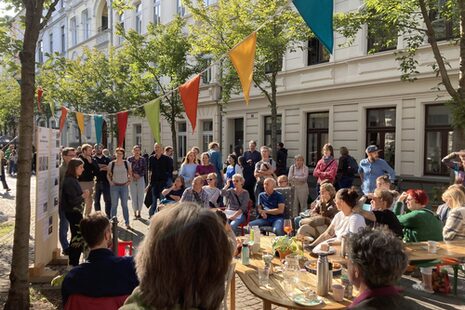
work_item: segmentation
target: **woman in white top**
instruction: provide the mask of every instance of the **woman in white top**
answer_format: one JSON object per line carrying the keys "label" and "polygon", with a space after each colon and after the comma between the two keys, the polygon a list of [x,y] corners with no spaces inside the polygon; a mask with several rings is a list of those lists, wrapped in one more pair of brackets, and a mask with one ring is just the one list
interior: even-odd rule
{"label": "woman in white top", "polygon": [[203,186],[203,190],[207,192],[209,199],[209,205],[211,208],[215,208],[219,207],[218,201],[221,194],[221,190],[216,187],[217,179],[216,173],[209,173],[206,180],[208,185]]}
{"label": "woman in white top", "polygon": [[304,163],[304,157],[300,154],[295,156],[295,164],[291,165],[288,176],[289,183],[295,188],[294,201],[295,214],[299,214],[307,209],[307,204],[309,193],[309,189],[307,181],[309,172],[307,167]]}
{"label": "woman in white top", "polygon": [[443,237],[445,241],[448,241],[461,239],[465,239],[465,195],[463,189],[459,188],[463,185],[452,185],[443,193],[442,198],[444,202],[446,202],[450,209],[446,222],[443,228]]}
{"label": "woman in white top", "polygon": [[310,246],[313,247],[325,241],[332,244],[339,244],[343,236],[348,234],[355,233],[366,226],[364,217],[359,214],[353,212],[353,210],[357,204],[359,196],[357,192],[351,189],[344,188],[338,191],[335,198],[336,206],[341,211],[336,214],[331,223],[324,233],[319,236]]}

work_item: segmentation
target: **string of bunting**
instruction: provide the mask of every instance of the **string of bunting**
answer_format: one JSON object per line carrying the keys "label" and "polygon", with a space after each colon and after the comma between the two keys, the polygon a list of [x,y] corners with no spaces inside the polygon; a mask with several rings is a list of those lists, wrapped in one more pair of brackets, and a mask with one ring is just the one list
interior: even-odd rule
{"label": "string of bunting", "polygon": [[[194,132],[196,127],[200,80],[202,74],[211,68],[219,64],[224,58],[229,57],[239,77],[246,105],[248,105],[250,98],[250,90],[252,85],[257,39],[257,32],[271,20],[283,11],[286,5],[273,15],[248,36],[232,48],[218,60],[183,84],[165,93],[161,96],[149,102],[131,109],[114,113],[101,113],[87,114],[76,111],[72,111],[64,106],[61,107],[61,114],[59,122],[59,128],[61,133],[69,113],[74,113],[81,134],[84,134],[84,115],[93,116],[96,130],[97,143],[101,143],[102,136],[103,116],[108,116],[117,115],[118,137],[118,147],[123,145],[128,119],[129,112],[144,107],[145,114],[151,128],[152,134],[156,141],[160,141],[160,104],[162,99],[176,92],[179,92],[185,111]],[[333,47],[333,0],[292,0],[292,2],[306,23],[320,41],[331,54]],[[38,107],[40,112],[40,98],[42,97],[43,89],[39,87],[37,91],[38,99]],[[54,114],[54,104],[50,103],[53,116]]]}

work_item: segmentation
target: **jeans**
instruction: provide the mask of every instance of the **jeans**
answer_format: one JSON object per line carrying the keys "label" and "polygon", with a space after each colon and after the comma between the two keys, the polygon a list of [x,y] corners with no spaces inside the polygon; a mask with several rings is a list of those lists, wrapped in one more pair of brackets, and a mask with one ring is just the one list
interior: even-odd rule
{"label": "jeans", "polygon": [[65,250],[69,248],[69,243],[67,239],[67,238],[69,223],[67,219],[64,211],[60,208],[59,209],[59,241],[63,250]]}
{"label": "jeans", "polygon": [[111,209],[111,213],[110,213],[112,218],[116,216],[117,216],[118,199],[120,198],[122,207],[124,220],[126,225],[129,225],[128,203],[128,186],[126,185],[115,185],[110,187],[111,197],[111,201],[112,205]]}
{"label": "jeans", "polygon": [[0,174],[0,180],[2,181],[3,187],[5,190],[9,189],[9,188],[6,182],[5,170],[3,165],[0,162],[0,171],[1,169]]}
{"label": "jeans", "polygon": [[238,226],[246,221],[246,216],[245,214],[241,214],[239,217],[234,220],[233,220],[229,223],[233,231],[236,235],[236,236],[241,234],[238,231]]}
{"label": "jeans", "polygon": [[9,174],[11,175],[16,174],[16,166],[15,162],[10,160],[9,163]]}
{"label": "jeans", "polygon": [[156,211],[157,207],[157,201],[160,197],[161,199],[161,192],[165,186],[166,182],[163,181],[159,182],[161,181],[152,183],[152,204],[149,210],[149,214],[150,218]]}
{"label": "jeans", "polygon": [[105,203],[105,212],[108,218],[110,217],[111,209],[111,201],[110,186],[108,182],[97,181],[95,186],[94,207],[96,211],[100,211],[101,209],[101,197],[103,194],[103,198]]}
{"label": "jeans", "polygon": [[144,178],[140,178],[137,180],[133,180],[130,185],[130,190],[132,206],[135,213],[136,212],[141,211],[144,201],[145,182]]}
{"label": "jeans", "polygon": [[77,240],[77,237],[80,233],[79,224],[83,217],[81,211],[72,211],[70,212],[65,212],[65,215],[70,224],[71,236],[71,240],[69,250],[69,263],[71,266],[75,266],[79,265],[79,261],[82,251],[83,247],[82,240]]}
{"label": "jeans", "polygon": [[263,218],[257,219],[249,223],[249,227],[256,226],[262,227],[263,226],[272,226],[273,230],[273,233],[278,236],[282,236],[284,235],[283,224],[284,218],[282,217],[271,217],[273,218],[261,219]]}

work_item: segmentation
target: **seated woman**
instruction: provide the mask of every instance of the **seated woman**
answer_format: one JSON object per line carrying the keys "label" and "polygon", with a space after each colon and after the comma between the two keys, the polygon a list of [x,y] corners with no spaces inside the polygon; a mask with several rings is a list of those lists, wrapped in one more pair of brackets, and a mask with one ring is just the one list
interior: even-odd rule
{"label": "seated woman", "polygon": [[463,185],[452,185],[443,193],[442,198],[445,203],[449,206],[450,210],[445,225],[443,229],[443,236],[444,240],[448,241],[461,239],[465,239],[465,195],[459,186]]}
{"label": "seated woman", "polygon": [[208,152],[205,152],[201,154],[201,164],[196,167],[195,176],[201,176],[205,181],[204,185],[207,185],[207,181],[206,181],[208,174],[213,173],[215,172],[215,168],[210,162],[210,157]]}
{"label": "seated woman", "polygon": [[212,208],[217,208],[221,206],[219,202],[220,201],[221,191],[216,187],[217,177],[216,173],[209,173],[206,180],[208,185],[203,186],[203,190],[207,193],[208,197],[209,205]]}
{"label": "seated woman", "polygon": [[359,294],[353,301],[349,308],[356,309],[427,309],[408,299],[404,298],[395,286],[402,276],[408,264],[408,257],[404,250],[402,242],[393,234],[389,231],[367,228],[351,236],[349,243],[348,251],[349,255],[348,264],[348,274],[351,282],[358,289]]}
{"label": "seated woman", "polygon": [[185,188],[184,178],[182,176],[178,176],[172,186],[163,190],[162,194],[165,198],[160,201],[161,204],[168,204],[178,202],[181,198]]}
{"label": "seated woman", "polygon": [[225,295],[225,282],[226,274],[231,263],[233,250],[224,227],[215,213],[194,203],[179,203],[168,207],[153,217],[147,234],[136,256],[136,269],[140,284],[120,309],[126,310],[135,309],[218,309]]}
{"label": "seated woman", "polygon": [[319,236],[315,241],[310,244],[311,247],[314,247],[325,241],[329,241],[326,243],[339,244],[343,236],[346,235],[356,233],[366,226],[364,218],[359,214],[352,211],[357,206],[359,195],[354,189],[342,189],[337,192],[335,200],[337,208],[339,211],[334,217],[326,231]]}
{"label": "seated woman", "polygon": [[301,235],[309,236],[316,238],[327,229],[335,215],[339,211],[334,200],[336,193],[334,186],[330,183],[324,183],[320,185],[320,195],[311,205],[307,211],[294,219],[295,227],[298,229],[297,233]]}
{"label": "seated woman", "polygon": [[388,227],[391,231],[401,239],[403,238],[403,228],[399,221],[397,217],[389,208],[392,204],[393,199],[393,195],[390,190],[376,189],[372,195],[371,206],[372,206],[371,211],[360,210],[360,214],[364,216],[369,222],[369,226],[375,226],[384,225]]}
{"label": "seated woman", "polygon": [[226,208],[224,211],[227,217],[231,227],[235,234],[238,235],[238,226],[246,221],[248,204],[250,199],[249,194],[247,190],[243,189],[244,182],[244,178],[239,174],[232,175],[232,181],[235,186],[234,188],[230,188],[228,183],[231,182],[229,179],[221,191],[221,195],[226,198]]}
{"label": "seated woman", "polygon": [[[432,240],[435,241],[442,241],[443,239],[442,234],[443,224],[433,212],[425,207],[428,202],[428,197],[425,191],[421,190],[415,190],[411,189],[401,194],[395,206],[394,211],[399,221],[403,227],[404,237],[404,242],[416,242]],[[402,209],[405,209],[405,214],[402,214]],[[408,208],[403,208],[405,203]]]}

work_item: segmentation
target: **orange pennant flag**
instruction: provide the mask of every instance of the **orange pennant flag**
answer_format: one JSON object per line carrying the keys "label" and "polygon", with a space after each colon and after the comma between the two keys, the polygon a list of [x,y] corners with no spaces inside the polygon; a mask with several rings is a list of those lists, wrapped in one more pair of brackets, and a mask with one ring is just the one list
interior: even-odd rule
{"label": "orange pennant flag", "polygon": [[84,117],[83,113],[79,112],[75,112],[77,124],[80,130],[81,135],[85,134],[84,133]]}
{"label": "orange pennant flag", "polygon": [[185,110],[187,116],[192,126],[194,132],[196,126],[197,114],[198,99],[199,95],[200,75],[196,75],[196,76],[179,87],[179,91]]}
{"label": "orange pennant flag", "polygon": [[229,52],[229,56],[239,76],[243,91],[246,103],[247,105],[249,102],[249,95],[253,77],[254,61],[255,61],[256,43],[257,37],[256,32],[255,31]]}
{"label": "orange pennant flag", "polygon": [[59,127],[60,133],[61,135],[61,132],[64,127],[65,122],[67,117],[68,109],[66,107],[62,106],[61,109],[61,114],[59,122]]}

